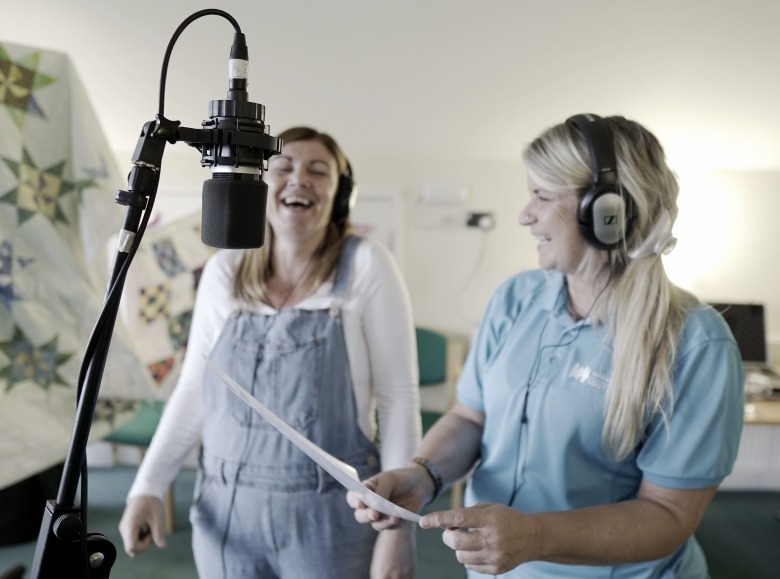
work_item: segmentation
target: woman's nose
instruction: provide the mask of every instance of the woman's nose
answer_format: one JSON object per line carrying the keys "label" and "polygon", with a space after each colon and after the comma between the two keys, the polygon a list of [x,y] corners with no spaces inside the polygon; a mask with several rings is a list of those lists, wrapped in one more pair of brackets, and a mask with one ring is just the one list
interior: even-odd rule
{"label": "woman's nose", "polygon": [[310,184],[306,173],[304,169],[300,168],[296,168],[291,171],[289,178],[290,183],[295,185],[302,186],[309,186]]}
{"label": "woman's nose", "polygon": [[526,226],[531,224],[532,220],[532,216],[525,210],[523,210],[519,215],[519,224],[522,225]]}

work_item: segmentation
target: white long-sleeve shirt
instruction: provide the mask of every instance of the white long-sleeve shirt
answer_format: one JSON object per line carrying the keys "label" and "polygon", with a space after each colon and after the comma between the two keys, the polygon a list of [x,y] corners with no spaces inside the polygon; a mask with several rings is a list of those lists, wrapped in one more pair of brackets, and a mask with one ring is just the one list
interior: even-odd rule
{"label": "white long-sleeve shirt", "polygon": [[[357,248],[346,302],[341,304],[345,337],[360,428],[370,440],[377,440],[376,410],[378,414],[381,463],[384,470],[400,467],[411,458],[421,436],[416,346],[410,301],[398,268],[387,250],[375,242],[364,239]],[[180,469],[185,458],[200,441],[203,419],[202,379],[206,366],[203,355],[210,353],[229,315],[238,308],[273,315],[277,311],[264,304],[239,302],[232,295],[233,276],[240,257],[241,251],[220,250],[208,261],[203,272],[197,294],[187,349],[179,379],[166,406],[160,423],[127,497],[142,495],[162,497]],[[332,279],[295,307],[299,309],[323,309],[333,306]]]}

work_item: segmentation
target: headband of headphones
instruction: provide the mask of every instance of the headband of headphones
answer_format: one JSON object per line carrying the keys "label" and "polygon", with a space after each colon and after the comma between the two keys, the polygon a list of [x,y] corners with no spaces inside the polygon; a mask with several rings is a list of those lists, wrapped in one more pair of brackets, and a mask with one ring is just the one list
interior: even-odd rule
{"label": "headband of headphones", "polygon": [[612,132],[601,117],[588,113],[571,116],[566,122],[576,127],[583,136],[588,147],[592,178],[592,187],[600,189],[608,189],[615,191],[617,187],[617,163],[614,148]]}

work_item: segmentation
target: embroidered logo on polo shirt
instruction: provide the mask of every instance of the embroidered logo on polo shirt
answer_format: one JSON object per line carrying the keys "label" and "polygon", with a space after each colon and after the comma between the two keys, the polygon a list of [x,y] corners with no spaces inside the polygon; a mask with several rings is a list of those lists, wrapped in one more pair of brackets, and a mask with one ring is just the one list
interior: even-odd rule
{"label": "embroidered logo on polo shirt", "polygon": [[568,377],[590,386],[602,390],[606,389],[609,381],[609,377],[594,371],[589,367],[578,364],[575,364],[570,370]]}

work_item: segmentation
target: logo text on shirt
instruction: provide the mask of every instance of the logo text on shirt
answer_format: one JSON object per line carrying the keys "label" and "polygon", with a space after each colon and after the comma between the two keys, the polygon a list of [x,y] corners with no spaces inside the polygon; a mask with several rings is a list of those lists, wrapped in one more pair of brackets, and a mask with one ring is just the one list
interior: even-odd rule
{"label": "logo text on shirt", "polygon": [[589,367],[577,363],[569,371],[569,377],[589,386],[602,390],[606,389],[608,384],[609,378],[604,375],[594,371]]}

